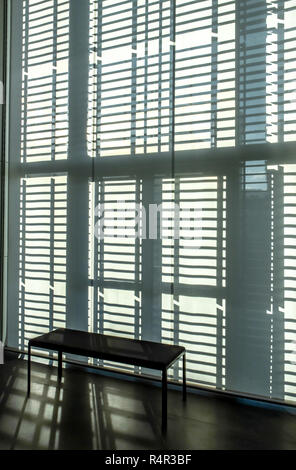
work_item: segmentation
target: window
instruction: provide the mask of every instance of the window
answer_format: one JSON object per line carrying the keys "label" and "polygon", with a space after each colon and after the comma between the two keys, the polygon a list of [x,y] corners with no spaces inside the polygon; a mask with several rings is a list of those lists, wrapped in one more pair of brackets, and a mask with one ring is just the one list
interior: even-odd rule
{"label": "window", "polygon": [[[11,38],[9,177],[8,278],[7,339],[9,346],[25,349],[29,338],[60,326],[118,335],[182,344],[188,350],[188,382],[222,390],[259,395],[272,399],[296,400],[296,376],[294,369],[296,331],[295,262],[295,132],[296,4],[294,0],[269,1],[185,0],[13,0],[11,14],[13,34]],[[178,381],[182,374],[177,364],[170,376]],[[98,361],[100,365],[115,367],[112,363]]]}

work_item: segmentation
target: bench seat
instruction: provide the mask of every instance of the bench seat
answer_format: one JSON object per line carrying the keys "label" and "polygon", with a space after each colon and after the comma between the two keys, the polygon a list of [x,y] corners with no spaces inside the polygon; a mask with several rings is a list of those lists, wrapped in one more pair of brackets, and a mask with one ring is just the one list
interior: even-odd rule
{"label": "bench seat", "polygon": [[142,367],[154,369],[162,371],[162,429],[165,430],[167,423],[167,369],[183,356],[183,400],[186,400],[185,348],[181,346],[171,345],[149,341],[125,338],[64,328],[60,328],[50,332],[29,340],[28,347],[28,394],[30,393],[31,359],[31,348],[33,347],[58,351],[58,376],[61,380],[62,372],[62,354],[67,353],[127,364]]}

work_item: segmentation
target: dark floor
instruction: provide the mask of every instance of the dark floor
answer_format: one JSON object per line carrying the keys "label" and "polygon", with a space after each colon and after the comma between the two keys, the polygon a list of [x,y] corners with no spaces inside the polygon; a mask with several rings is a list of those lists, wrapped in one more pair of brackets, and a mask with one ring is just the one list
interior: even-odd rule
{"label": "dark floor", "polygon": [[165,436],[161,434],[161,398],[160,389],[148,381],[129,381],[87,372],[78,368],[68,368],[63,370],[63,381],[61,387],[57,387],[57,368],[34,362],[32,368],[32,386],[30,398],[26,398],[26,362],[11,354],[6,356],[5,364],[0,367],[0,449],[103,449],[107,450],[140,449],[197,449],[238,449],[243,450],[268,449],[296,449],[296,410],[282,407],[266,406],[253,402],[188,393],[187,405],[182,403],[181,391],[169,390],[168,397],[168,430]]}

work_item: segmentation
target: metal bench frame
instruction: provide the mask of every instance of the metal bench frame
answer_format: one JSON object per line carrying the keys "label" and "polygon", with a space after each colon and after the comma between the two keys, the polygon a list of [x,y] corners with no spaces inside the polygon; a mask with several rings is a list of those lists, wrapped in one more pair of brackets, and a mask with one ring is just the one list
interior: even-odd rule
{"label": "metal bench frame", "polygon": [[[62,371],[63,353],[68,353],[75,354],[118,362],[159,370],[162,372],[162,430],[166,432],[167,426],[167,371],[176,361],[182,357],[183,361],[183,384],[182,388],[183,394],[183,401],[186,401],[186,352],[184,347],[165,344],[141,340],[130,339],[114,336],[110,336],[60,328],[44,335],[39,336],[30,340],[28,344],[28,375],[27,390],[29,396],[31,388],[31,347],[46,349],[58,351],[58,380],[61,381],[62,375]],[[127,356],[112,350],[112,347],[107,347],[105,352],[101,346],[96,351],[93,347],[89,348],[80,346],[79,341],[79,337],[91,343],[95,341],[100,345],[111,340],[121,346],[141,346],[145,351],[146,356],[142,358],[137,355],[133,356],[131,355]],[[55,338],[58,334],[68,336],[69,341],[74,336],[74,344],[67,340],[58,342]],[[159,352],[160,359],[155,359]],[[167,352],[168,360],[164,359]]]}

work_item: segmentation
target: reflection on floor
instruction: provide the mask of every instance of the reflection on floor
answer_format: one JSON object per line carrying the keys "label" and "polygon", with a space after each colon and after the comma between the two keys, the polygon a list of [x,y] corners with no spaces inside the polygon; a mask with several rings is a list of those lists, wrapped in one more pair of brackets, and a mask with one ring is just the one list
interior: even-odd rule
{"label": "reflection on floor", "polygon": [[168,399],[168,431],[164,437],[161,433],[161,398],[160,389],[149,382],[121,380],[92,373],[76,368],[68,368],[63,370],[63,380],[61,386],[57,387],[57,368],[34,362],[32,368],[32,388],[30,398],[26,398],[26,361],[7,354],[5,365],[0,366],[0,449],[104,449],[108,450],[141,449],[296,449],[296,410],[272,406],[254,406],[250,402],[189,393],[187,404],[183,404],[180,391],[169,390]]}

